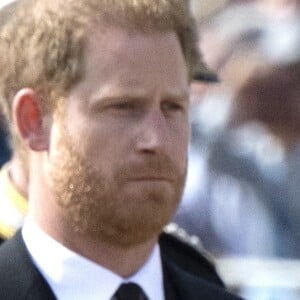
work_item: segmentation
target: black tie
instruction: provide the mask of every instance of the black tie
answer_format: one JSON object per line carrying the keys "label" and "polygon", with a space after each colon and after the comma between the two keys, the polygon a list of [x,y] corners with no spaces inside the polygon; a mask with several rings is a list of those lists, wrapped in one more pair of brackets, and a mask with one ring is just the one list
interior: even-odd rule
{"label": "black tie", "polygon": [[134,283],[128,283],[120,285],[120,286],[115,294],[112,299],[113,300],[148,300],[147,296],[145,294],[140,286]]}

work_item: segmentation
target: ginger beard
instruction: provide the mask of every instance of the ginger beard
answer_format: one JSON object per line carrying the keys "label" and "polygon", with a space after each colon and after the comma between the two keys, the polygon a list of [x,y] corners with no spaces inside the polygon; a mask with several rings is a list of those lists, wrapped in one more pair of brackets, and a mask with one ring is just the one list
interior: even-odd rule
{"label": "ginger beard", "polygon": [[[111,167],[115,172],[107,174],[103,172],[101,165],[97,168],[89,162],[89,158],[79,153],[75,148],[71,137],[66,131],[64,126],[60,126],[61,135],[56,144],[56,154],[50,157],[49,166],[49,174],[51,186],[55,196],[55,200],[59,208],[59,213],[64,223],[76,233],[91,239],[107,242],[116,246],[127,247],[139,244],[157,236],[165,225],[171,220],[177,208],[181,198],[186,175],[186,169],[180,170],[167,155],[146,161],[141,165],[124,160],[117,168],[115,164]],[[143,188],[134,188],[135,184],[141,184],[137,182],[128,182],[128,178],[140,174],[162,174],[171,178],[169,182],[153,184],[144,183]]]}

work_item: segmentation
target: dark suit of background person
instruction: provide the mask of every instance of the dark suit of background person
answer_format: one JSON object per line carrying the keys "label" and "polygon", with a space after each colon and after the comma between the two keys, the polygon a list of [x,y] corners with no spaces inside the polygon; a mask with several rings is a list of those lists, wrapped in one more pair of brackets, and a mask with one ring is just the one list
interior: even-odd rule
{"label": "dark suit of background person", "polygon": [[10,157],[10,150],[8,144],[7,137],[7,133],[5,129],[5,127],[2,121],[1,110],[0,112],[0,166],[4,164]]}

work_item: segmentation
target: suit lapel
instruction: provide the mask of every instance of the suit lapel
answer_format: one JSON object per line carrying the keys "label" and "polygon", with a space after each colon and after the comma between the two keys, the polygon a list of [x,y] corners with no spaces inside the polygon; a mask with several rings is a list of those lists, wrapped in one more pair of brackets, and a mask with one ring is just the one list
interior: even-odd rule
{"label": "suit lapel", "polygon": [[216,285],[200,278],[200,277],[187,272],[166,257],[162,256],[163,269],[164,277],[164,284],[166,300],[214,300],[218,299],[227,300],[236,300],[241,299],[226,292],[223,288]]}
{"label": "suit lapel", "polygon": [[195,278],[176,266],[174,263],[163,257],[163,264],[164,282],[165,294],[166,300],[198,300],[202,298],[198,298],[202,292],[200,289],[198,292],[199,285],[195,284]]}

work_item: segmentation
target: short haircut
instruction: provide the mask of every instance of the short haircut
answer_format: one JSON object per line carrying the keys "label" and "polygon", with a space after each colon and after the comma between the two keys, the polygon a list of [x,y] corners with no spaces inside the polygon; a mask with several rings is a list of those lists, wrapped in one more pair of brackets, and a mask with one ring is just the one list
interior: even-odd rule
{"label": "short haircut", "polygon": [[146,33],[159,31],[160,32],[174,31],[178,38],[187,64],[190,80],[195,73],[205,69],[199,53],[198,46],[197,28],[191,14],[188,0],[51,0],[19,0],[18,11],[4,27],[1,34],[0,47],[0,93],[5,114],[8,120],[11,120],[11,106],[12,100],[17,91],[24,87],[31,87],[40,93],[45,103],[51,108],[55,106],[57,97],[64,97],[72,86],[78,82],[83,73],[83,52],[88,31],[95,25],[111,25]]}

